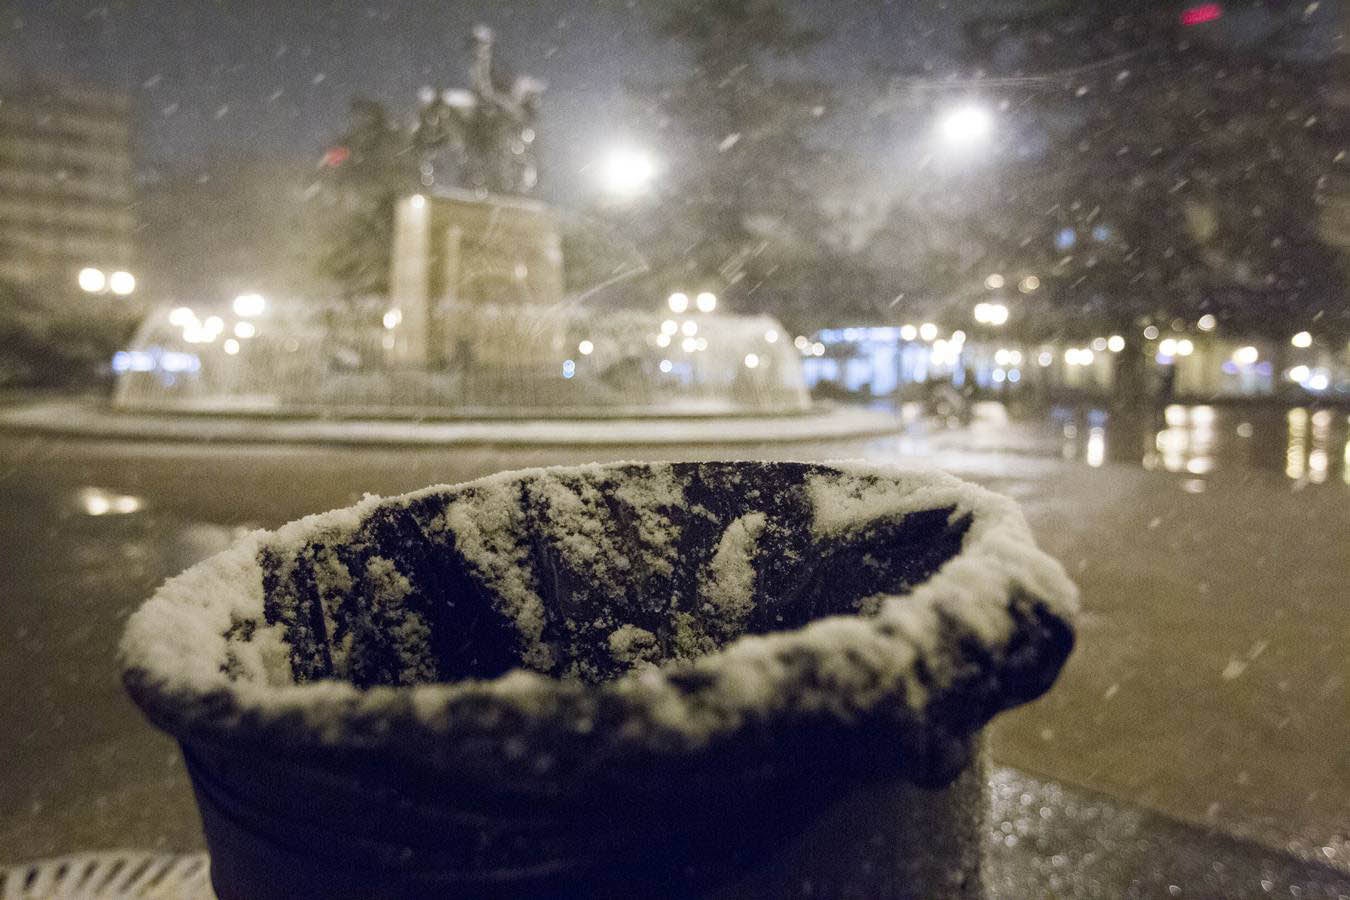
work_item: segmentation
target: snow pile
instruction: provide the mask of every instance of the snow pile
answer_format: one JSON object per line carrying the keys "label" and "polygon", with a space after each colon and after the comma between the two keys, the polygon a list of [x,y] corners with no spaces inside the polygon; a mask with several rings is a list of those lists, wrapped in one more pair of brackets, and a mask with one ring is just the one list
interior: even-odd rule
{"label": "snow pile", "polygon": [[900,754],[915,780],[939,781],[955,772],[973,734],[997,711],[1033,698],[1050,686],[1071,647],[1076,593],[1059,566],[1036,549],[1013,502],[941,474],[854,463],[671,463],[530,470],[380,499],[258,533],[167,583],[130,621],[122,647],[128,687],[155,722],[176,734],[255,735],[288,753],[333,743],[399,755],[418,753],[435,766],[521,778],[579,777],[605,760],[635,762],[656,755],[747,743],[778,754],[794,734],[856,734],[868,752]]}

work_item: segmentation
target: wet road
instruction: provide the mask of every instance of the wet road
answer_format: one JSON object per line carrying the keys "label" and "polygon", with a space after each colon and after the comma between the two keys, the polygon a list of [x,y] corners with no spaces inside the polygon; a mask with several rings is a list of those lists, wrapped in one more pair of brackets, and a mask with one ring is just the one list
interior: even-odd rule
{"label": "wet road", "polygon": [[[1345,413],[1242,412],[1178,407],[1133,425],[1069,409],[1025,424],[1005,423],[989,408],[968,429],[936,430],[920,422],[900,437],[856,445],[737,449],[735,456],[820,457],[852,455],[920,457],[1019,498],[1042,545],[1061,559],[1084,590],[1079,649],[1050,696],[1001,720],[994,732],[995,759],[1027,771],[1097,790],[1193,823],[1212,824],[1350,871],[1350,690],[1347,670],[1350,497],[1345,478]],[[0,859],[11,861],[85,849],[126,847],[188,849],[201,846],[192,801],[174,746],[150,730],[121,694],[112,653],[124,618],[165,577],[224,546],[243,528],[275,525],[306,513],[350,503],[367,491],[386,494],[518,466],[633,457],[622,448],[575,451],[357,450],[61,442],[0,435],[0,597],[6,613],[0,632],[0,760]],[[656,457],[722,455],[665,449]]]}

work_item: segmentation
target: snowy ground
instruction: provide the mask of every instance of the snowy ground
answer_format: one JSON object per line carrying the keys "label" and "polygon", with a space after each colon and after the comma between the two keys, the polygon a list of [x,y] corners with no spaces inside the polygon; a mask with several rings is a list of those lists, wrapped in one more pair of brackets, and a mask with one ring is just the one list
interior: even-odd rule
{"label": "snowy ground", "polygon": [[[1243,834],[1350,871],[1350,689],[1347,670],[1350,492],[1338,467],[1321,485],[1287,478],[1282,470],[1285,448],[1219,450],[1217,469],[1206,473],[1151,471],[1121,461],[1088,466],[1087,422],[1070,442],[1061,428],[1005,427],[986,419],[971,429],[805,448],[737,447],[734,456],[917,455],[1019,498],[1043,546],[1061,558],[1084,590],[1079,648],[1051,696],[1000,721],[994,733],[995,760],[1043,777],[1087,787],[1185,821]],[[161,579],[227,544],[239,528],[277,524],[305,513],[347,504],[367,491],[390,493],[516,466],[647,455],[661,458],[727,455],[670,448],[655,451],[307,448],[98,443],[0,435],[0,598],[7,618],[0,628],[0,760],[0,862],[115,847],[191,849],[201,845],[191,797],[174,745],[150,731],[120,692],[112,655],[121,622]],[[1242,423],[1221,421],[1217,433]]]}

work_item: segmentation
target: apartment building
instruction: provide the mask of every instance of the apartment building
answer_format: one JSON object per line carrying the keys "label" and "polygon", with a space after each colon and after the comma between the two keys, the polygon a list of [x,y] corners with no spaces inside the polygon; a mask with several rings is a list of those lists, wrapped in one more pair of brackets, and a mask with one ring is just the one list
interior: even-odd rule
{"label": "apartment building", "polygon": [[127,95],[71,83],[26,83],[12,88],[0,87],[0,278],[32,288],[128,293],[134,290],[134,250],[133,173],[131,154],[131,101]]}

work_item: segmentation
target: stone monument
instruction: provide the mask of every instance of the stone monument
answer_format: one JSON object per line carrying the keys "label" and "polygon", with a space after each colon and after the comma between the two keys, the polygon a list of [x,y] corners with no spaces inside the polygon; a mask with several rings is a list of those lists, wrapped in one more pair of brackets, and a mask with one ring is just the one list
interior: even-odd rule
{"label": "stone monument", "polygon": [[[403,198],[396,206],[390,285],[393,328],[386,345],[391,363],[446,371],[476,363],[489,364],[491,336],[466,331],[462,310],[490,306],[550,306],[562,301],[563,263],[557,217],[547,206],[524,196],[537,185],[534,126],[543,83],[527,76],[514,76],[495,60],[492,30],[483,25],[474,29],[468,89],[424,89],[413,145],[419,157],[421,192]],[[522,347],[502,348],[503,364],[519,357]]]}

